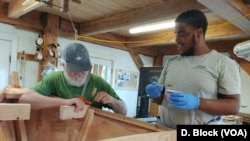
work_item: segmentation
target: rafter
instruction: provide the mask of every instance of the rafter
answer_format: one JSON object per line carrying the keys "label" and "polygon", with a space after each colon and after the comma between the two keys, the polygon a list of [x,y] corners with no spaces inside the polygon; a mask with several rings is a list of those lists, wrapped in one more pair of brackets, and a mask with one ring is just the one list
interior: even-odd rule
{"label": "rafter", "polygon": [[[176,43],[175,42],[175,37],[174,30],[169,30],[169,31],[152,34],[136,37],[132,37],[128,38],[128,40],[137,41],[141,41],[152,40],[152,42],[146,42],[131,44],[129,44],[126,46],[131,47],[137,47],[153,45],[170,44]],[[243,31],[242,31],[233,25],[229,23],[227,24],[218,24],[210,25],[208,28],[206,35],[206,39],[211,40],[209,39],[213,39],[221,37],[229,37],[233,35],[244,35]],[[229,30],[224,30],[226,29],[231,29]]]}
{"label": "rafter", "polygon": [[250,0],[243,0],[245,4],[246,4],[250,5]]}
{"label": "rafter", "polygon": [[195,2],[195,0],[188,0],[191,1],[187,4],[188,3],[181,1],[183,0],[179,0],[175,3],[167,4],[163,4],[155,6],[153,6],[141,9],[137,9],[120,14],[104,18],[94,21],[83,23],[80,26],[80,34],[87,35],[93,35],[102,33],[106,32],[110,32],[120,30],[128,27],[129,26],[136,26],[142,24],[144,24],[161,20],[165,20],[174,18],[179,11],[183,11],[189,9],[191,8],[189,7],[200,9],[204,9],[205,7],[200,4]]}
{"label": "rafter", "polygon": [[15,18],[15,19],[20,17],[21,16],[26,14],[43,5],[44,5],[44,3],[36,1],[37,0],[30,0],[25,3],[27,4],[22,4],[26,1],[22,0],[13,0],[9,2],[8,17],[11,18]]}
{"label": "rafter", "polygon": [[243,16],[245,15],[240,12],[233,6],[225,0],[196,0],[207,7],[217,14],[224,18],[239,28],[247,34],[250,34],[250,20]]}

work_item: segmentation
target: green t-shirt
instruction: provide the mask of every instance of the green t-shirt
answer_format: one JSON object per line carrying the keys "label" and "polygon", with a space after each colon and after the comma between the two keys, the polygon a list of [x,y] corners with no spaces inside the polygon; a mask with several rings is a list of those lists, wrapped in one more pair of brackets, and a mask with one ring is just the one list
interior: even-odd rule
{"label": "green t-shirt", "polygon": [[[34,86],[31,89],[36,91],[46,96],[54,96],[63,98],[68,99],[80,96],[82,92],[83,88],[83,86],[78,87],[69,85],[64,76],[63,71],[57,71],[59,72],[54,72],[44,78]],[[84,94],[82,95],[84,96],[86,100],[88,100],[92,102],[91,106],[99,108],[105,107],[109,106],[95,101],[91,94],[93,89],[96,88],[96,92],[104,91],[116,99],[121,100],[121,99],[116,93],[112,87],[102,78],[99,76],[92,74],[90,74],[90,78],[88,83]]]}

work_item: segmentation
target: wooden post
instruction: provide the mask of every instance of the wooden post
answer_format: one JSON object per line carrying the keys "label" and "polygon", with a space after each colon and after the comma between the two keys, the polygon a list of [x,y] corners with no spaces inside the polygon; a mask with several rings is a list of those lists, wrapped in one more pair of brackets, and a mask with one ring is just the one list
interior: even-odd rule
{"label": "wooden post", "polygon": [[[15,133],[16,131],[17,141],[28,141],[26,131],[24,120],[20,120],[19,121],[20,117],[18,117],[17,121],[14,122],[16,128]],[[12,85],[17,88],[20,88],[19,76],[18,72],[12,72],[11,75],[11,85]],[[26,114],[28,117],[24,117],[24,119],[29,119],[30,117],[30,111],[31,107],[30,104],[22,104],[26,107],[22,108],[27,111],[25,112],[21,112],[22,113],[28,113],[28,115]],[[15,109],[10,110],[10,111],[17,110],[17,112],[13,112],[11,113],[16,113],[20,112],[20,111],[21,110],[17,108],[21,106],[16,107],[18,106],[16,106]],[[14,104],[12,104],[10,105],[8,106],[11,107],[15,106]],[[18,105],[20,105],[19,103]]]}
{"label": "wooden post", "polygon": [[59,25],[59,17],[55,15],[49,14],[47,14],[45,19],[47,19],[47,23],[45,28],[44,30],[44,34],[43,36],[44,42],[42,46],[42,51],[43,59],[39,64],[38,77],[38,81],[42,79],[41,73],[43,70],[46,64],[49,62],[56,66],[57,64],[57,58],[55,56],[51,56],[49,53],[50,48],[54,53],[57,53],[57,47],[55,48],[53,47],[52,49],[51,45],[56,45],[56,47],[58,43],[57,42],[58,33]]}
{"label": "wooden post", "polygon": [[87,137],[88,133],[90,129],[90,126],[93,120],[94,116],[94,110],[90,109],[89,109],[87,113],[87,115],[83,123],[81,128],[80,129],[79,133],[80,133],[78,137],[77,141],[85,141]]}

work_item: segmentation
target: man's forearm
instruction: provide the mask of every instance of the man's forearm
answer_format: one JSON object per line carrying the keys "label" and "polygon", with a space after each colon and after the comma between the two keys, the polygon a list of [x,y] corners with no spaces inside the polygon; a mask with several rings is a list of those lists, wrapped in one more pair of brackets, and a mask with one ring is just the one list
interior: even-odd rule
{"label": "man's forearm", "polygon": [[127,114],[127,110],[126,106],[124,102],[120,100],[115,100],[113,104],[111,105],[112,109],[114,112],[122,115],[126,115]]}
{"label": "man's forearm", "polygon": [[55,97],[50,97],[44,96],[33,91],[29,91],[25,93],[20,97],[18,102],[21,103],[27,103],[31,104],[31,108],[34,109],[38,109],[49,108],[58,107],[62,105],[64,105],[64,99]]}

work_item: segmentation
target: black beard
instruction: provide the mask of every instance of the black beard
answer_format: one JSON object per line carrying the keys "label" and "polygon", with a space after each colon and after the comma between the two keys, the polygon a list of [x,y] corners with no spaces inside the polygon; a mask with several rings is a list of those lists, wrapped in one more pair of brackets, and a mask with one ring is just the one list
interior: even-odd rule
{"label": "black beard", "polygon": [[193,35],[192,40],[192,44],[189,48],[189,49],[182,53],[181,52],[181,56],[193,56],[194,54],[194,48],[196,44],[195,38]]}

